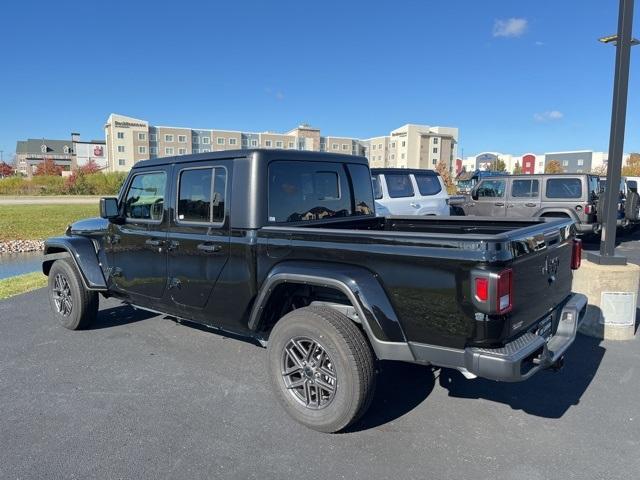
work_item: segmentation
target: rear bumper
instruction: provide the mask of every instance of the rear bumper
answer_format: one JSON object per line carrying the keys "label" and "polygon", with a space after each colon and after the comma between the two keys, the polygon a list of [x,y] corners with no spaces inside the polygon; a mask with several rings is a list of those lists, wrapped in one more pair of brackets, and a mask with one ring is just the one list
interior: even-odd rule
{"label": "rear bumper", "polygon": [[577,232],[580,233],[595,233],[595,234],[599,233],[601,229],[601,225],[597,223],[576,223],[575,226]]}
{"label": "rear bumper", "polygon": [[532,332],[528,332],[500,348],[489,348],[469,347],[463,350],[440,348],[410,342],[410,348],[418,362],[459,369],[464,373],[498,381],[513,382],[526,380],[540,370],[550,367],[560,359],[575,339],[578,326],[584,315],[587,304],[587,297],[581,294],[572,294],[567,302],[557,311],[557,327],[555,333],[547,339]]}

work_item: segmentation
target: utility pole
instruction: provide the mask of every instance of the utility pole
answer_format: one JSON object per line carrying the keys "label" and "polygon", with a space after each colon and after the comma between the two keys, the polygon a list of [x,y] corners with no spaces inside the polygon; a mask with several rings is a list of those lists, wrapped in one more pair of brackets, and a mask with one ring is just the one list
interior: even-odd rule
{"label": "utility pole", "polygon": [[621,179],[622,160],[624,144],[630,58],[631,47],[638,42],[632,38],[632,31],[634,0],[620,0],[617,35],[599,39],[604,43],[613,43],[616,47],[615,73],[612,108],[607,178],[607,185],[605,190],[603,206],[603,214],[604,220],[602,229],[600,249],[599,253],[592,252],[586,257],[592,262],[605,265],[626,265],[626,258],[615,254],[616,228],[619,198],[619,187]]}

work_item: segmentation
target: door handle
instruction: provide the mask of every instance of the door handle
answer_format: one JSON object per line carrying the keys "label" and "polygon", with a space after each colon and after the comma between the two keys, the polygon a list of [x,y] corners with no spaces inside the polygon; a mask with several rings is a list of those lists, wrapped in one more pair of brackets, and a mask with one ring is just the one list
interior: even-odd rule
{"label": "door handle", "polygon": [[537,205],[534,203],[525,203],[525,206],[528,207],[534,207]]}
{"label": "door handle", "polygon": [[507,204],[506,207],[508,208],[512,208],[516,205],[512,204]]}
{"label": "door handle", "polygon": [[145,244],[151,246],[155,247],[159,247],[163,245],[164,243],[164,241],[163,240],[153,239],[149,239],[145,241]]}
{"label": "door handle", "polygon": [[420,207],[420,205],[414,202],[413,202],[409,204],[411,207],[418,208]]}
{"label": "door handle", "polygon": [[496,206],[501,206],[499,207],[506,205],[502,202],[497,202],[493,204]]}
{"label": "door handle", "polygon": [[222,250],[222,246],[218,244],[201,243],[197,245],[197,249],[204,252],[210,253],[214,253],[219,252]]}

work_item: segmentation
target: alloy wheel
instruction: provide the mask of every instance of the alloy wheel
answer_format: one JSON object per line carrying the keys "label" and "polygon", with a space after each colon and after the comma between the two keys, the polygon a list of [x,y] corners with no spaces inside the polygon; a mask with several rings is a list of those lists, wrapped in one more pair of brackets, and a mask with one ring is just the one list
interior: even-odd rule
{"label": "alloy wheel", "polygon": [[60,273],[55,276],[52,295],[57,312],[65,317],[70,315],[73,307],[73,303],[70,286],[66,277]]}

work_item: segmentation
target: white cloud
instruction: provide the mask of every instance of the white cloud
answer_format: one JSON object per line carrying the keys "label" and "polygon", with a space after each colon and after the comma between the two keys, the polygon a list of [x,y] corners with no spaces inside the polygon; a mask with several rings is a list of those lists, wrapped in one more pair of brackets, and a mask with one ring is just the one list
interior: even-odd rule
{"label": "white cloud", "polygon": [[505,20],[499,19],[495,20],[493,28],[493,37],[518,37],[524,34],[527,28],[528,24],[527,20],[523,18],[510,18]]}
{"label": "white cloud", "polygon": [[557,110],[553,110],[540,113],[534,113],[533,117],[535,121],[540,122],[554,121],[562,119],[565,115],[563,113]]}
{"label": "white cloud", "polygon": [[541,41],[537,41],[533,43],[537,46],[544,46],[545,44],[545,43]]}

